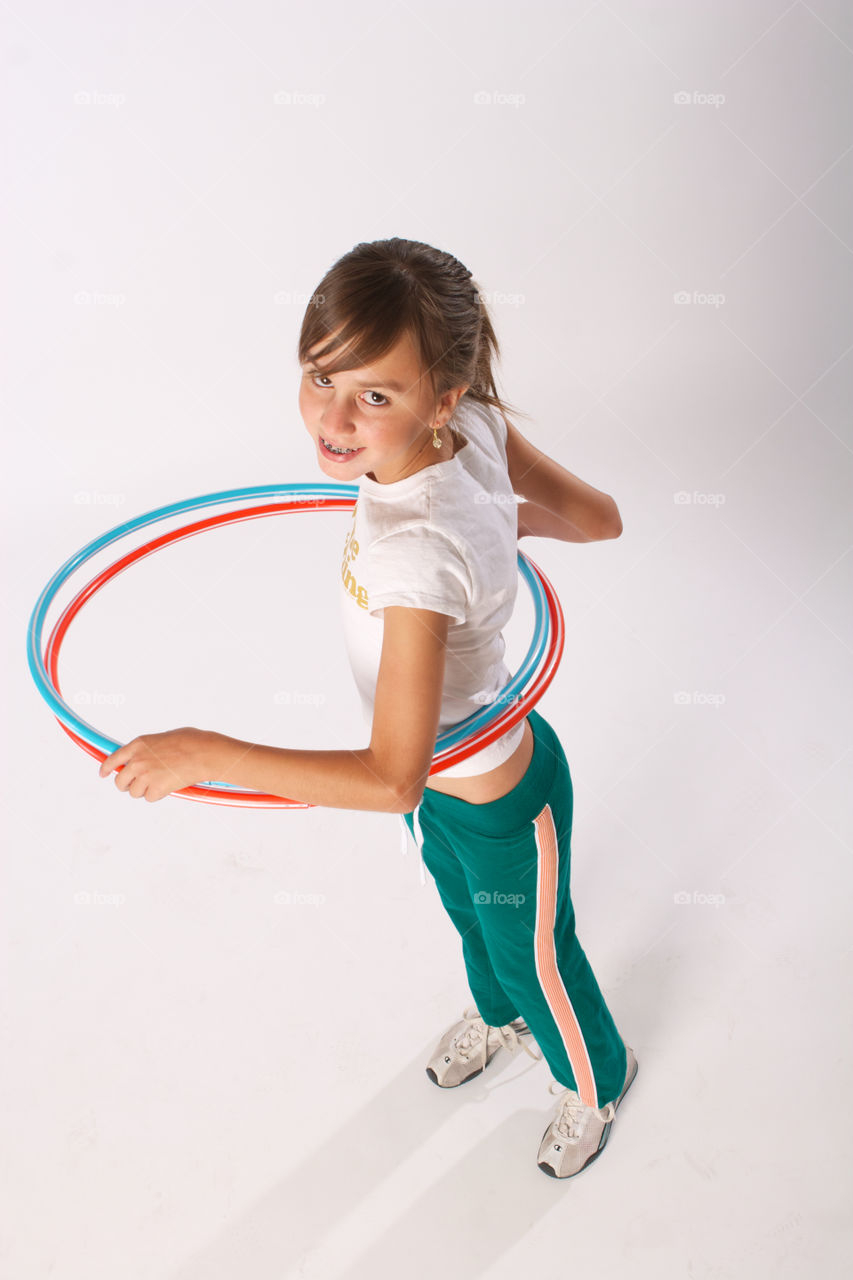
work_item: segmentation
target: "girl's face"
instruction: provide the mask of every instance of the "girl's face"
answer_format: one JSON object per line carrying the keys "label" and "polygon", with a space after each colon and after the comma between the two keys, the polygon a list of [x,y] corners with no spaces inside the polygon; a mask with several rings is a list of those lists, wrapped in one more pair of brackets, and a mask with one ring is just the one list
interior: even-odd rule
{"label": "girl's face", "polygon": [[[376,363],[327,376],[311,358],[303,365],[299,396],[299,411],[315,444],[323,473],[338,481],[350,483],[363,474],[380,483],[393,483],[453,454],[449,433],[445,431],[441,451],[433,448],[433,423],[443,426],[467,386],[446,393],[436,406],[427,377],[422,376],[412,339],[406,334]],[[326,443],[358,452],[336,455],[327,450]],[[319,351],[326,343],[325,339],[311,350]]]}

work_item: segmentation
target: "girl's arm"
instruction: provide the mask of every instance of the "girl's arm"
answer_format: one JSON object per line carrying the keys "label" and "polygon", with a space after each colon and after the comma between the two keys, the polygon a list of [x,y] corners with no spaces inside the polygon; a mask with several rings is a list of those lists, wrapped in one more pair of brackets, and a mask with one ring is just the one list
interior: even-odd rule
{"label": "girl's arm", "polygon": [[103,759],[98,773],[104,778],[114,771],[117,789],[150,802],[202,781],[217,781],[323,807],[408,813],[420,802],[432,764],[440,716],[449,615],[421,608],[394,605],[385,608],[383,638],[369,747],[353,750],[318,750],[288,749],[249,742],[189,726],[135,738]]}
{"label": "girl's arm", "polygon": [[252,743],[212,732],[205,778],[326,807],[385,812],[401,812],[398,790],[370,748],[347,750],[319,750],[291,749]]}
{"label": "girl's arm", "polygon": [[312,805],[391,812],[409,812],[400,808],[401,793],[392,764],[369,747],[351,750],[310,750],[281,748],[237,739],[212,731],[188,727],[140,736],[121,746],[103,760],[98,771],[102,778],[114,772],[117,789],[150,802],[160,800],[176,791],[206,781],[224,782]]}
{"label": "girl's arm", "polygon": [[575,542],[584,542],[618,537],[622,531],[622,523],[618,508],[613,498],[585,482],[539,450],[511,424],[507,423],[507,467],[514,492],[528,500],[518,506],[518,536],[540,536]]}
{"label": "girl's arm", "polygon": [[573,523],[568,518],[530,501],[525,501],[518,504],[518,538],[526,536],[537,536],[572,542],[586,542],[616,537],[622,532],[621,519],[618,527],[609,532],[600,532],[595,535]]}

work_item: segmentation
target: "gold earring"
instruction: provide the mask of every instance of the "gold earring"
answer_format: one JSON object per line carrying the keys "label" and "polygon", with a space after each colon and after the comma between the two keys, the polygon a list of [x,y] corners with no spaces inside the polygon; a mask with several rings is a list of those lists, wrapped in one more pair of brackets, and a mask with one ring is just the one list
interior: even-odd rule
{"label": "gold earring", "polygon": [[442,447],[442,443],[438,436],[438,430],[437,425],[434,425],[433,430],[433,438],[432,443],[435,448],[439,449]]}

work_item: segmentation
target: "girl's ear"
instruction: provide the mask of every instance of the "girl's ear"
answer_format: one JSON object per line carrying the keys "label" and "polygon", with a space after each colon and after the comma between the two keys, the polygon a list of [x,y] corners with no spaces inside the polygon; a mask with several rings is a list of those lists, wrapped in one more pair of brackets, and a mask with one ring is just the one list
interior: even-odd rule
{"label": "girl's ear", "polygon": [[448,393],[442,398],[451,397],[449,401],[449,406],[452,413],[455,409],[459,401],[469,388],[470,384],[454,389]]}

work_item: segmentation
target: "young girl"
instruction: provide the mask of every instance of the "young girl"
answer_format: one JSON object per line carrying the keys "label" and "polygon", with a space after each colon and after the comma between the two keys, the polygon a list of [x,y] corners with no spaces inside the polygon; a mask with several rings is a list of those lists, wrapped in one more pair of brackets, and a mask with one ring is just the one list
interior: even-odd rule
{"label": "young girl", "polygon": [[422,243],[396,238],[358,245],[335,263],[320,282],[303,319],[297,352],[303,370],[298,405],[325,476],[360,486],[341,566],[341,613],[348,654],[371,734],[369,747],[353,751],[305,751],[267,747],[188,727],[135,739],[103,760],[102,777],[118,766],[118,789],[152,801],[197,781],[215,779],[317,805],[398,812],[416,843],[460,938],[474,1006],[442,1036],[426,1069],[434,1084],[452,1088],[480,1074],[501,1046],[529,1049],[518,1037],[533,1034],[562,1095],[538,1148],[537,1165],[551,1177],[572,1177],[594,1160],[605,1145],[616,1109],[638,1070],[633,1051],[622,1041],[577,937],[569,884],[573,791],[566,755],[550,723],[534,709],[504,736],[457,765],[429,775],[437,735],[491,702],[510,679],[502,630],[512,613],[518,585],[517,539],[530,534],[580,542],[619,536],[622,522],[613,499],[578,479],[529,443],[505,417],[511,408],[498,396],[491,365],[500,348],[472,274],[453,256]]}

